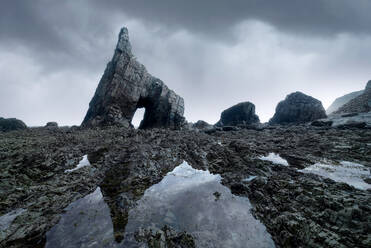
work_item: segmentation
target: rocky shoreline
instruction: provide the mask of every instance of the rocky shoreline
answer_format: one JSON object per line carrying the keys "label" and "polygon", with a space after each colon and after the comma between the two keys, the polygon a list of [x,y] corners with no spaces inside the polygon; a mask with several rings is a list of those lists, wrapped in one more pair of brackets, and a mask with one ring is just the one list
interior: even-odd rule
{"label": "rocky shoreline", "polygon": [[[0,134],[0,185],[0,217],[16,209],[26,210],[16,217],[6,230],[1,230],[0,243],[2,247],[44,247],[46,240],[45,233],[59,221],[60,215],[70,203],[91,193],[99,186],[110,209],[116,242],[122,240],[126,224],[128,212],[143,195],[146,189],[157,183],[184,160],[197,169],[208,170],[212,173],[221,175],[223,184],[232,190],[233,195],[248,196],[253,205],[253,213],[267,228],[277,247],[369,247],[371,243],[371,190],[360,190],[348,185],[318,176],[297,171],[324,160],[335,162],[348,161],[362,164],[369,170],[371,166],[371,129],[349,128],[345,129],[302,125],[286,127],[280,126],[264,128],[260,130],[248,129],[240,129],[236,131],[215,131],[210,134],[200,131],[155,129],[149,130],[139,130],[114,127],[100,129],[60,128],[55,129],[41,128],[32,128]],[[277,165],[258,158],[272,152],[279,154],[288,161],[289,166]],[[69,173],[64,172],[75,167],[86,153],[91,165]],[[251,176],[257,177],[250,181],[244,180]],[[370,183],[370,178],[364,178],[366,183]],[[153,240],[152,235],[143,235]]]}

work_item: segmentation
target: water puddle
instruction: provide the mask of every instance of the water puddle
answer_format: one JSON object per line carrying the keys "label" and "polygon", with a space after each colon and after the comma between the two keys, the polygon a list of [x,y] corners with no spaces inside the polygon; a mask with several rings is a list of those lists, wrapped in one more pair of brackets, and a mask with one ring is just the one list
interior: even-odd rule
{"label": "water puddle", "polygon": [[88,156],[86,155],[84,155],[82,159],[76,167],[72,169],[65,170],[65,173],[69,173],[77,170],[84,167],[89,166],[91,165],[88,159]]}
{"label": "water puddle", "polygon": [[139,202],[137,207],[129,212],[129,220],[126,229],[127,233],[135,232],[140,227],[146,228],[148,226],[155,229],[159,229],[167,225],[178,231],[185,231],[194,237],[197,247],[274,247],[274,244],[264,225],[254,218],[250,212],[251,204],[247,198],[232,195],[229,189],[220,183],[221,179],[220,175],[213,175],[208,172],[194,169],[185,162],[167,175],[161,182],[149,188]]}
{"label": "water puddle", "polygon": [[269,155],[267,156],[260,156],[259,159],[265,161],[269,161],[273,163],[274,164],[282,165],[285,166],[289,166],[288,162],[279,155],[274,153],[269,153]]}
{"label": "water puddle", "polygon": [[46,235],[47,239],[46,248],[73,247],[115,247],[115,243],[113,235],[113,227],[110,215],[110,209],[104,201],[100,188],[98,187],[94,192],[70,204],[65,210],[66,211],[62,216],[60,220]]}
{"label": "water puddle", "polygon": [[234,196],[229,189],[221,184],[221,176],[211,174],[207,171],[196,170],[185,162],[166,175],[161,182],[152,186],[146,190],[143,196],[128,213],[128,217],[124,235],[124,240],[117,244],[114,240],[114,233],[108,205],[104,201],[102,194],[99,188],[93,193],[73,203],[68,206],[59,223],[47,233],[47,247],[143,247],[135,239],[135,233],[141,229],[159,230],[166,225],[175,231],[180,232],[185,231],[195,239],[196,247],[275,247],[273,240],[263,224],[253,217],[250,211],[252,206],[247,198]]}
{"label": "water puddle", "polygon": [[7,230],[12,223],[15,219],[17,217],[26,211],[28,210],[26,210],[21,208],[12,211],[4,215],[0,216],[0,232]]}
{"label": "water puddle", "polygon": [[363,190],[371,189],[371,185],[366,183],[363,179],[370,178],[371,176],[369,169],[364,166],[360,164],[355,163],[351,162],[343,161],[338,164],[329,164],[317,163],[299,171],[305,173],[310,173],[318,175],[324,177],[329,178],[337,182],[342,182],[355,187],[356,188]]}

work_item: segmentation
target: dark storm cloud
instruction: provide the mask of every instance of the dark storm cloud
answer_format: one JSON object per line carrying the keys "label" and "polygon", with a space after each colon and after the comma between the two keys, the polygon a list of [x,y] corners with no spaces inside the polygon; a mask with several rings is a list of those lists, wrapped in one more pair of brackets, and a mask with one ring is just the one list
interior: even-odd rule
{"label": "dark storm cloud", "polygon": [[80,124],[103,71],[113,52],[120,27],[128,26],[134,53],[153,75],[159,77],[171,88],[185,98],[187,119],[191,121],[202,119],[211,122],[216,122],[222,110],[240,101],[253,101],[261,118],[265,120],[272,116],[276,103],[292,91],[301,90],[318,98],[328,105],[334,98],[351,91],[361,89],[369,78],[371,50],[371,14],[371,0],[316,0],[312,1],[286,0],[197,0],[120,0],[103,1],[97,0],[3,0],[0,5],[0,116],[21,118],[31,125],[40,125],[52,120],[65,124]]}
{"label": "dark storm cloud", "polygon": [[6,0],[1,2],[0,15],[0,41],[10,40],[17,41],[25,41],[39,49],[74,49],[74,45],[65,35],[71,28],[84,30],[88,26],[91,33],[104,34],[111,22],[113,13],[122,12],[130,17],[151,23],[155,22],[178,29],[184,28],[192,32],[197,31],[204,34],[217,34],[221,36],[229,36],[228,31],[236,24],[245,20],[257,20],[268,23],[278,29],[291,32],[324,35],[331,35],[344,32],[361,34],[370,32],[371,15],[369,11],[371,7],[371,1],[367,0],[319,0],[309,1],[287,0],[234,0],[230,1],[220,0],[161,0],[157,1],[139,0],[112,0],[102,1],[98,0],[86,1],[76,0],[56,1],[36,0],[32,1],[20,0]]}
{"label": "dark storm cloud", "polygon": [[100,1],[96,0],[95,3],[101,8],[120,10],[129,15],[150,22],[158,22],[170,27],[181,28],[185,28],[191,31],[197,31],[207,34],[211,34],[228,35],[228,30],[236,24],[242,21],[254,19],[265,22],[281,30],[305,34],[330,35],[344,32],[351,33],[370,33],[371,16],[369,11],[371,6],[370,0],[357,0],[353,1],[345,0],[316,0],[310,1],[288,0],[234,0],[230,1],[222,0],[173,0],[151,1],[144,0],[128,1]]}

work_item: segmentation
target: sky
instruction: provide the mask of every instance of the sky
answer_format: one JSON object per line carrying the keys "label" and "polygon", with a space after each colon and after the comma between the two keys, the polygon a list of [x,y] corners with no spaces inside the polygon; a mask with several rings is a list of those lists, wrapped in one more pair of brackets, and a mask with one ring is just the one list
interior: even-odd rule
{"label": "sky", "polygon": [[[2,0],[0,11],[0,117],[17,117],[30,126],[40,126],[49,121],[56,121],[61,125],[80,125],[106,66],[112,57],[120,28],[124,26],[128,28],[133,51],[139,62],[143,64],[152,75],[158,77],[185,100],[185,116],[188,121],[204,120],[212,124],[218,121],[223,110],[240,102],[249,101],[255,104],[257,113],[262,122],[268,121],[273,115],[278,102],[284,99],[287,94],[297,91],[301,91],[320,100],[326,108],[338,97],[350,92],[363,89],[371,76],[371,0],[318,0],[308,1],[286,0],[186,0],[133,0],[64,0]],[[142,116],[136,113],[134,125],[138,125]]]}

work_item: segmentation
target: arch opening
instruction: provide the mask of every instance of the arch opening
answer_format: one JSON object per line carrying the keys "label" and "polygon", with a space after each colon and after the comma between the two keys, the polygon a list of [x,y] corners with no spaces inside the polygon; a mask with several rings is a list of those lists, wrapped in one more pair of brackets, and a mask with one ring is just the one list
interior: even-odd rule
{"label": "arch opening", "polygon": [[145,109],[144,107],[140,108],[136,108],[138,109],[136,110],[132,119],[131,123],[134,127],[134,128],[138,129],[142,120],[144,119]]}

